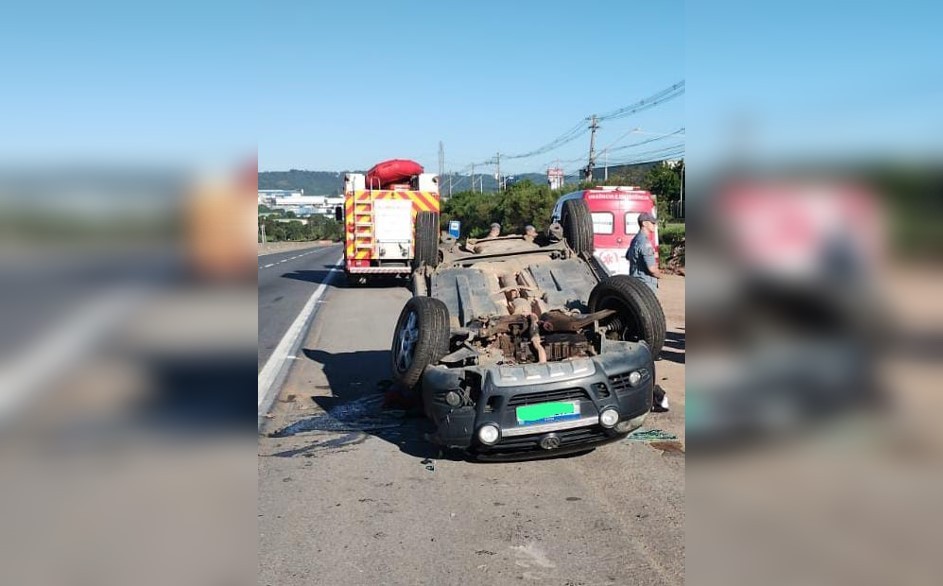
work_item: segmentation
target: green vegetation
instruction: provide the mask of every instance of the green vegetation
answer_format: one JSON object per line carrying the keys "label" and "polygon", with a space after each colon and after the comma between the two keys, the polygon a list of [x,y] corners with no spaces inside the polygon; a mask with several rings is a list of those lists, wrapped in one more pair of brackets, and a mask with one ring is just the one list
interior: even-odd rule
{"label": "green vegetation", "polygon": [[[301,190],[310,195],[341,195],[343,188],[343,178],[345,173],[352,172],[365,173],[365,170],[349,170],[337,172],[313,171],[293,169],[289,171],[259,171],[258,176],[258,189],[280,189],[296,191]],[[480,182],[485,190],[492,191],[497,190],[497,183],[493,175],[482,173],[476,173],[474,179],[476,183]],[[509,178],[511,182],[529,180],[533,182],[541,182],[546,180],[544,175],[537,173],[526,173]],[[470,183],[468,175],[451,174],[451,180],[455,184],[462,182],[465,186]],[[447,174],[440,177],[440,186],[443,192],[447,192],[450,176]]]}
{"label": "green vegetation", "polygon": [[501,193],[483,193],[466,191],[457,193],[443,204],[441,216],[442,225],[447,227],[449,221],[454,219],[462,222],[462,236],[479,237],[486,235],[492,222],[501,223],[503,233],[523,233],[525,225],[532,224],[540,231],[547,229],[553,208],[558,197],[578,188],[572,185],[553,191],[546,185],[537,185],[529,180],[522,180]]}
{"label": "green vegetation", "polygon": [[656,196],[656,206],[657,216],[663,230],[669,220],[676,218],[671,210],[676,210],[680,199],[682,181],[684,174],[684,160],[672,167],[662,164],[655,164],[648,167],[633,167],[626,170],[610,174],[607,184],[612,185],[637,185],[649,191]]}
{"label": "green vegetation", "polygon": [[668,201],[677,201],[680,195],[680,177],[682,164],[673,168],[662,165],[650,166],[643,174],[637,169],[628,169],[625,174],[611,175],[609,180],[575,185],[565,185],[562,189],[552,190],[545,184],[536,184],[528,179],[521,180],[508,187],[505,192],[485,193],[465,191],[454,194],[452,198],[444,202],[441,217],[443,227],[447,227],[449,220],[461,220],[463,236],[480,237],[487,233],[492,222],[501,223],[503,233],[522,233],[526,224],[533,224],[539,232],[545,230],[548,225],[553,208],[559,196],[576,190],[589,188],[599,185],[640,185],[658,195],[658,216],[661,220],[661,230],[668,230],[673,234],[679,231],[683,239],[684,224],[669,224]]}
{"label": "green vegetation", "polygon": [[664,268],[667,266],[667,262],[670,257],[672,249],[672,245],[660,243],[658,247],[659,251],[659,256],[658,261],[660,268]]}
{"label": "green vegetation", "polygon": [[[621,167],[610,167],[608,173],[608,179],[603,182],[599,178],[600,184],[628,186],[642,186],[646,184],[646,177],[655,167],[660,165],[660,163],[645,163]],[[600,170],[596,167],[596,174]]]}
{"label": "green vegetation", "polygon": [[267,242],[290,241],[305,241],[326,240],[339,241],[343,239],[343,226],[333,219],[315,215],[309,218],[307,225],[299,221],[280,222],[271,216],[259,218],[260,223],[264,225]]}
{"label": "green vegetation", "polygon": [[[535,183],[529,175],[522,175],[502,192],[457,192],[442,204],[441,225],[446,228],[450,220],[461,220],[463,237],[484,237],[493,221],[502,224],[502,233],[523,233],[525,225],[532,224],[541,232],[547,228],[553,208],[560,195],[598,185],[639,185],[658,196],[658,215],[661,221],[662,243],[671,245],[683,238],[684,224],[671,224],[668,203],[678,201],[683,163],[673,168],[658,164],[629,168],[609,176],[609,180],[567,185],[558,190],[552,190],[543,182]],[[265,222],[267,238],[271,241],[284,240],[343,239],[343,226],[331,219],[314,216],[307,227],[299,222],[280,223],[274,217],[293,218],[294,214],[271,210],[265,206],[259,206],[259,214],[273,214],[259,220]],[[287,172],[259,172],[259,189],[304,189],[306,193],[340,193],[343,173],[292,170]]]}
{"label": "green vegetation", "polygon": [[665,244],[673,246],[679,244],[685,237],[685,225],[680,223],[667,223],[659,227],[659,241],[661,244]]}
{"label": "green vegetation", "polygon": [[645,177],[642,184],[646,189],[656,195],[659,200],[664,200],[668,202],[675,202],[679,200],[680,196],[680,189],[683,170],[683,162],[673,167],[662,165],[655,166]]}
{"label": "green vegetation", "polygon": [[[659,229],[659,263],[662,268],[666,267],[675,246],[682,243],[685,238],[685,224],[681,223],[664,223]],[[679,259],[681,267],[685,266],[685,259],[684,252],[681,252]]]}

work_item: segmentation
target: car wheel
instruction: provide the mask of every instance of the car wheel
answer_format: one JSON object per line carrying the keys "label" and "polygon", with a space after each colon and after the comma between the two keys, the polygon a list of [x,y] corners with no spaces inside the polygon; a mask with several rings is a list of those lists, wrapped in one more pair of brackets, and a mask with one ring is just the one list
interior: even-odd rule
{"label": "car wheel", "polygon": [[585,252],[590,253],[594,252],[592,218],[587,203],[581,199],[566,200],[562,206],[561,219],[565,239],[568,245],[578,254]]}
{"label": "car wheel", "polygon": [[655,295],[647,285],[640,280],[626,275],[616,275],[607,278],[596,285],[589,298],[590,311],[595,312],[606,309],[616,310],[616,314],[600,323],[611,328],[609,333],[622,340],[637,341],[643,340],[648,344],[655,359],[659,357],[666,338],[666,322],[662,306]]}
{"label": "car wheel", "polygon": [[413,261],[413,269],[419,268],[423,264],[433,267],[437,266],[439,261],[438,247],[439,225],[439,214],[435,212],[424,211],[417,213],[416,224],[415,255]]}
{"label": "car wheel", "polygon": [[406,389],[413,389],[418,385],[425,367],[436,362],[449,351],[449,320],[448,309],[442,301],[430,297],[418,296],[410,299],[403,308],[395,328],[391,351],[391,363],[394,381]]}

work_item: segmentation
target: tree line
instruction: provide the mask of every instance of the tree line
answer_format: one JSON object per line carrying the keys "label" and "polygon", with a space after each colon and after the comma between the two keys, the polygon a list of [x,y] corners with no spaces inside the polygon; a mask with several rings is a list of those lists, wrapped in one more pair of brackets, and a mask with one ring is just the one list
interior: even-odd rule
{"label": "tree line", "polygon": [[494,193],[465,191],[456,193],[443,203],[441,215],[442,227],[446,229],[450,220],[461,220],[463,234],[472,237],[484,237],[493,221],[501,224],[503,233],[523,233],[525,225],[531,224],[539,231],[545,230],[549,223],[553,207],[560,196],[573,191],[604,185],[632,185],[641,187],[656,195],[658,216],[662,224],[672,219],[670,203],[677,202],[680,198],[683,167],[683,161],[674,166],[657,165],[641,173],[632,169],[610,175],[608,180],[567,185],[553,191],[547,184],[536,184],[529,180],[523,180],[509,186],[505,191]]}
{"label": "tree line", "polygon": [[[470,191],[459,192],[443,202],[440,219],[442,228],[446,229],[450,220],[461,220],[463,236],[484,237],[493,222],[501,223],[503,233],[523,233],[525,226],[531,224],[540,232],[547,228],[554,205],[561,195],[577,190],[604,185],[633,185],[642,187],[657,196],[658,217],[663,224],[671,219],[670,203],[679,201],[684,161],[675,166],[659,165],[643,170],[630,168],[610,175],[608,180],[566,185],[560,189],[552,190],[545,184],[537,184],[526,178],[508,186],[504,191],[483,193]],[[307,226],[300,221],[278,222],[274,216],[289,219],[295,218],[294,212],[282,212],[259,205],[259,222],[265,226],[266,239],[270,241],[343,240],[344,226],[333,219],[317,215],[310,217]]]}
{"label": "tree line", "polygon": [[[289,211],[283,216],[268,215],[259,217],[259,223],[264,226],[264,233],[267,242],[290,241],[307,241],[326,240],[339,241],[344,238],[343,225],[333,219],[318,215],[314,215],[309,218],[306,224],[294,218],[295,214]],[[278,221],[277,217],[289,218],[288,222]],[[260,205],[260,214],[268,212],[263,212]],[[260,240],[262,233],[260,229]]]}

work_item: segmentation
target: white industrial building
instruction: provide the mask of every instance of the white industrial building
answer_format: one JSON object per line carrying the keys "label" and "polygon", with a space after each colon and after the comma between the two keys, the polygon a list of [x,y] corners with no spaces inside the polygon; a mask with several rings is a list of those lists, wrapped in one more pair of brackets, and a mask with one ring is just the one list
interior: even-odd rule
{"label": "white industrial building", "polygon": [[274,209],[294,212],[297,216],[302,217],[313,215],[323,215],[329,217],[334,217],[334,210],[336,206],[343,206],[343,197],[334,197],[323,195],[304,195],[303,191],[285,190],[258,190],[258,204]]}

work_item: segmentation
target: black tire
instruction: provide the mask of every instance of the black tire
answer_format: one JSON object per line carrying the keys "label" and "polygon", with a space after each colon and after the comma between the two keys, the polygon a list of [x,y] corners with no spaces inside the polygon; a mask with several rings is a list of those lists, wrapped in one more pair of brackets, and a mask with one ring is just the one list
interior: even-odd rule
{"label": "black tire", "polygon": [[416,222],[415,256],[413,260],[413,269],[417,269],[423,264],[432,267],[437,267],[439,260],[438,248],[439,232],[439,214],[435,212],[424,211],[417,213]]}
{"label": "black tire", "polygon": [[[405,389],[415,389],[418,385],[425,367],[436,362],[449,352],[449,316],[447,306],[441,301],[432,297],[417,296],[410,299],[403,308],[395,328],[391,350],[391,364],[394,381]],[[415,319],[410,325],[410,318]]]}
{"label": "black tire", "polygon": [[618,313],[604,321],[602,325],[617,325],[620,339],[632,341],[644,340],[648,344],[655,359],[659,358],[666,336],[666,322],[662,306],[652,290],[642,280],[626,275],[616,275],[607,278],[597,284],[591,293],[589,300],[590,311],[594,312],[606,309],[615,309]]}
{"label": "black tire", "polygon": [[590,253],[594,252],[593,235],[593,226],[591,213],[586,202],[581,199],[572,199],[564,202],[562,207],[561,218],[565,239],[568,245],[578,254],[585,252]]}

